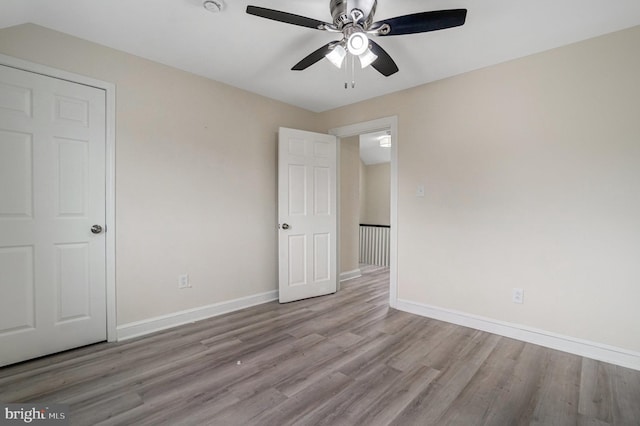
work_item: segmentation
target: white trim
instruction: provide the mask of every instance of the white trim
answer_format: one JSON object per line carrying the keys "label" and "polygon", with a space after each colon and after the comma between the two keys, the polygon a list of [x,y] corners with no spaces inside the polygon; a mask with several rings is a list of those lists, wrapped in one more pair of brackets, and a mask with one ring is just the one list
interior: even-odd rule
{"label": "white trim", "polygon": [[336,254],[335,260],[336,266],[336,270],[339,274],[336,286],[336,292],[341,291],[342,275],[340,272],[342,267],[341,262],[342,229],[341,218],[341,206],[340,204],[341,196],[341,143],[340,138],[334,136],[336,148]]}
{"label": "white trim", "polygon": [[397,155],[398,139],[398,120],[397,116],[391,116],[373,120],[340,127],[329,130],[329,134],[333,134],[339,138],[343,138],[382,130],[390,130],[392,141],[391,152],[390,179],[391,183],[390,192],[390,220],[391,224],[390,235],[390,282],[389,303],[391,308],[396,308],[398,299],[397,296],[397,262],[398,242],[397,197],[398,173],[398,159]]}
{"label": "white trim", "polygon": [[148,319],[121,325],[117,327],[117,340],[120,341],[126,340],[175,327],[247,308],[257,305],[270,302],[278,299],[278,292],[275,290],[258,294],[191,309],[181,311]]}
{"label": "white trim", "polygon": [[116,89],[115,85],[110,85],[110,88],[105,88],[107,97],[106,114],[107,125],[106,138],[106,232],[106,275],[107,307],[107,341],[112,342],[117,340],[117,311],[116,306],[117,302],[116,291],[116,219],[115,215],[116,189],[115,185],[116,179],[115,173],[116,167]]}
{"label": "white trim", "polygon": [[14,68],[59,79],[89,86],[104,90],[106,95],[106,179],[106,260],[106,297],[107,319],[107,341],[115,341],[117,337],[116,332],[116,287],[115,272],[116,268],[115,259],[115,164],[116,96],[116,88],[114,84],[73,73],[30,62],[2,54],[0,54],[0,64]]}
{"label": "white trim", "polygon": [[358,278],[362,276],[361,270],[359,268],[351,271],[348,271],[340,273],[340,282],[347,281],[353,279]]}
{"label": "white trim", "polygon": [[640,371],[640,353],[635,352],[603,344],[562,335],[555,333],[526,326],[497,320],[452,310],[399,299],[397,309],[414,314],[476,329],[530,343],[597,360]]}

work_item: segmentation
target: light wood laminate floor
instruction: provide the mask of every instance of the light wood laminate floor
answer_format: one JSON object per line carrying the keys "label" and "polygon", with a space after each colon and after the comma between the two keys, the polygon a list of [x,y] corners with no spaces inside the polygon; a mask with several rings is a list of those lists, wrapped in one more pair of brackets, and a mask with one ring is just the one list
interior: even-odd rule
{"label": "light wood laminate floor", "polygon": [[361,278],[344,283],[341,291],[335,295],[286,304],[270,303],[122,343],[99,344],[0,369],[0,402],[55,402],[71,404],[71,424],[94,425],[414,425],[640,425],[640,372],[405,313],[388,308],[388,269],[372,268]]}

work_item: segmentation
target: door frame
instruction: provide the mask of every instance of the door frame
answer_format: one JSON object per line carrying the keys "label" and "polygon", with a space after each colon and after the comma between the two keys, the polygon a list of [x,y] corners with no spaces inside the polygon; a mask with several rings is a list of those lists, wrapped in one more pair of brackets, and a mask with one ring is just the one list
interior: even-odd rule
{"label": "door frame", "polygon": [[0,53],[0,64],[13,68],[104,90],[106,97],[105,137],[106,147],[105,171],[106,175],[105,224],[106,236],[106,303],[107,325],[107,341],[112,342],[117,341],[116,298],[115,229],[115,152],[116,88],[115,84],[99,80],[6,55]]}
{"label": "door frame", "polygon": [[[337,152],[340,153],[341,139],[362,134],[385,130],[389,130],[391,134],[391,142],[390,187],[390,220],[391,224],[390,235],[390,271],[389,304],[391,308],[396,308],[398,297],[397,290],[398,286],[397,277],[397,247],[398,238],[397,202],[398,196],[397,190],[398,178],[397,151],[398,139],[398,116],[390,116],[369,121],[357,123],[330,129],[328,133],[337,137]],[[340,175],[338,166],[337,171],[337,187],[340,188]],[[339,243],[337,248],[338,254],[337,258],[340,259],[340,245]],[[340,206],[338,205],[338,212],[340,212]],[[338,203],[340,199],[338,195]]]}

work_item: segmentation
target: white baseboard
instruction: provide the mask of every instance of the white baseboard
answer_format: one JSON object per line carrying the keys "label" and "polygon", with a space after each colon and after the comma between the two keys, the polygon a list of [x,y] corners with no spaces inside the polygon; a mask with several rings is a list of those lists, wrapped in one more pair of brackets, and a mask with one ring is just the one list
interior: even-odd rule
{"label": "white baseboard", "polygon": [[254,295],[177,312],[144,320],[121,325],[117,327],[117,340],[122,341],[193,322],[235,311],[276,300],[278,299],[278,290],[268,292]]}
{"label": "white baseboard", "polygon": [[340,273],[340,282],[341,282],[361,277],[362,275],[361,271],[359,268],[351,271],[348,271]]}
{"label": "white baseboard", "polygon": [[480,330],[530,343],[617,365],[636,370],[640,370],[640,353],[635,352],[603,344],[566,336],[517,324],[506,322],[460,312],[399,299],[396,308],[400,310],[418,315]]}

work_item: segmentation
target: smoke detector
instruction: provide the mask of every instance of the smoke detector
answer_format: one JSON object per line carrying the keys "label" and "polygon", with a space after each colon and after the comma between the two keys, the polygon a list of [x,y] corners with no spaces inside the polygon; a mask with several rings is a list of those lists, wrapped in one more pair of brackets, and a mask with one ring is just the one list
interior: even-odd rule
{"label": "smoke detector", "polygon": [[203,7],[207,10],[214,13],[220,12],[223,10],[224,4],[222,0],[207,0],[203,2]]}

